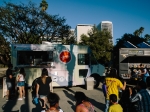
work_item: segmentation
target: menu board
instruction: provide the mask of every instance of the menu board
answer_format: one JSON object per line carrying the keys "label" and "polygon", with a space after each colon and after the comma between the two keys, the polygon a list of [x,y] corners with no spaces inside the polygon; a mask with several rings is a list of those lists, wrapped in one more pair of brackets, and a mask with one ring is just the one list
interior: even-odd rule
{"label": "menu board", "polygon": [[144,55],[144,50],[129,50],[128,54],[137,55]]}

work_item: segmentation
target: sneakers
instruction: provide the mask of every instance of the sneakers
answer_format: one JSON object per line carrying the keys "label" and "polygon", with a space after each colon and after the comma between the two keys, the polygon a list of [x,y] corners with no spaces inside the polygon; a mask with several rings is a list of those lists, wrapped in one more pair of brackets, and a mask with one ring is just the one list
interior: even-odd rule
{"label": "sneakers", "polygon": [[18,98],[18,100],[24,100],[22,98]]}

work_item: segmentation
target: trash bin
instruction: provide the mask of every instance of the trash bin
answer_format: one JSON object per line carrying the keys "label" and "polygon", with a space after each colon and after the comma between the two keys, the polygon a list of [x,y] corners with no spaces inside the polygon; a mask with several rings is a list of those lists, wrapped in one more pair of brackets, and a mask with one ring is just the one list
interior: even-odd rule
{"label": "trash bin", "polygon": [[3,92],[2,97],[4,98],[7,94],[7,86],[6,81],[6,77],[3,77]]}
{"label": "trash bin", "polygon": [[92,77],[87,77],[85,80],[86,89],[89,90],[93,90],[94,86],[94,78]]}

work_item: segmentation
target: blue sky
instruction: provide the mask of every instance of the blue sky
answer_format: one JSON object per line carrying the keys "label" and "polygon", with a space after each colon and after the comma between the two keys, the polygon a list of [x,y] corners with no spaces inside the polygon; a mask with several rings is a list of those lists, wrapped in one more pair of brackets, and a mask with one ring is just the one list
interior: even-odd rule
{"label": "blue sky", "polygon": [[[150,8],[149,3],[150,5],[150,0],[47,0],[49,6],[47,12],[50,14],[54,15],[59,14],[60,17],[64,17],[66,19],[66,23],[71,26],[72,29],[75,29],[76,25],[79,24],[94,24],[98,25],[101,21],[112,21],[113,25],[113,34],[114,40],[115,42],[117,38],[121,38],[125,33],[133,33],[135,30],[141,28],[139,27],[143,27],[145,28],[143,34],[143,35],[148,34],[150,34]],[[26,4],[30,1],[39,5],[42,0],[0,0],[0,5],[4,4],[3,3],[2,1],[9,1],[13,3],[19,4],[21,2]]]}

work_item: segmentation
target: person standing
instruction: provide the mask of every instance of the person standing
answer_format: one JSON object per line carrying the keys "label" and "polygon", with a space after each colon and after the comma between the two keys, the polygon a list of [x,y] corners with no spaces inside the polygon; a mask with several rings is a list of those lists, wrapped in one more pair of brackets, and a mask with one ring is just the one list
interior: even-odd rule
{"label": "person standing", "polygon": [[50,92],[50,83],[52,82],[51,77],[48,76],[48,71],[45,67],[44,69],[43,67],[41,77],[38,78],[36,82],[37,82],[36,87],[36,98],[37,96],[40,100],[41,102],[42,100],[42,108],[45,109],[46,107],[47,100],[47,96]]}
{"label": "person standing", "polygon": [[8,64],[8,69],[6,71],[6,77],[7,91],[7,97],[6,101],[8,101],[12,98],[10,97],[12,90],[13,76],[13,70],[12,72],[13,65],[12,64]]}
{"label": "person standing", "polygon": [[150,90],[147,89],[147,86],[145,82],[143,81],[139,81],[137,85],[137,89],[140,91],[136,93],[138,94],[134,95],[136,96],[132,96],[132,90],[133,89],[129,88],[130,96],[129,98],[131,102],[137,102],[138,106],[137,105],[138,109],[137,107],[137,112],[150,112]]}
{"label": "person standing", "polygon": [[142,78],[143,81],[146,82],[146,80],[149,75],[148,71],[147,70],[144,66],[144,64],[140,64],[141,72],[141,74],[140,74]]}
{"label": "person standing", "polygon": [[24,68],[21,68],[19,72],[19,74],[17,74],[17,85],[19,88],[20,99],[19,97],[18,100],[23,100],[24,97],[25,99],[25,74],[26,76]]}
{"label": "person standing", "polygon": [[109,105],[110,101],[109,103],[109,97],[111,94],[115,94],[117,97],[117,102],[119,99],[118,93],[119,95],[119,89],[125,90],[126,86],[126,82],[124,80],[124,86],[122,83],[118,78],[117,80],[117,73],[116,69],[111,69],[109,74],[107,78],[106,76],[104,83],[105,81],[106,87],[106,94],[105,101],[106,105],[105,103],[105,108],[104,112],[108,112]]}
{"label": "person standing", "polygon": [[94,107],[90,102],[88,99],[88,97],[82,92],[76,92],[74,98],[75,96],[76,102],[76,108],[75,112],[95,112]]}
{"label": "person standing", "polygon": [[117,103],[117,96],[115,94],[111,94],[109,97],[111,105],[109,108],[109,111],[107,112],[123,112],[123,109],[120,104]]}

